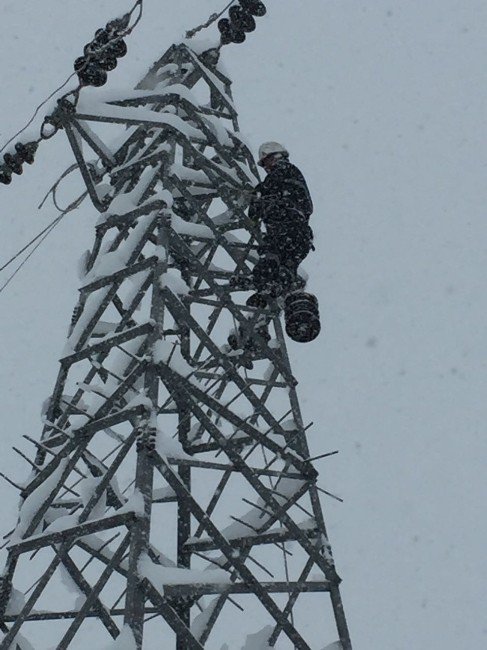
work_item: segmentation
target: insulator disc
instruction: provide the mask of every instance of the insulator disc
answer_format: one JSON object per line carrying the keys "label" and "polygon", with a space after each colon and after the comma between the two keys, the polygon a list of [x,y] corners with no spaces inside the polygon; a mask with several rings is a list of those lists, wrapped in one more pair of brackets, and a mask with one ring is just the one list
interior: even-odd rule
{"label": "insulator disc", "polygon": [[260,259],[255,265],[253,271],[253,279],[254,285],[258,292],[267,289],[270,285],[279,284],[279,265],[278,261],[272,258],[264,258],[266,257]]}
{"label": "insulator disc", "polygon": [[240,0],[240,3],[243,8],[244,9],[254,16],[261,17],[265,15],[267,10],[263,2],[259,0]]}
{"label": "insulator disc", "polygon": [[23,171],[22,166],[22,160],[18,154],[14,154],[6,153],[4,156],[5,165],[14,173],[18,175],[21,175]]}
{"label": "insulator disc", "polygon": [[233,27],[235,31],[251,32],[256,29],[256,23],[251,13],[245,10],[239,5],[235,5],[230,8],[229,13],[230,20]]}
{"label": "insulator disc", "polygon": [[314,340],[318,335],[321,329],[318,306],[318,301],[314,295],[302,292],[295,292],[287,297],[285,303],[285,321],[287,334],[294,340],[298,342],[308,342]]}
{"label": "insulator disc", "polygon": [[228,344],[233,350],[237,350],[239,346],[239,342],[237,336],[234,334],[232,334],[228,336],[227,340]]}
{"label": "insulator disc", "polygon": [[101,68],[106,71],[110,71],[114,70],[117,66],[118,63],[116,58],[115,57],[110,55],[107,55],[97,60],[97,63],[100,67]]}
{"label": "insulator disc", "polygon": [[108,22],[106,25],[106,30],[109,32],[119,32],[127,28],[130,22],[130,14],[128,13],[121,17]]}
{"label": "insulator disc", "polygon": [[83,51],[85,57],[89,57],[96,56],[102,46],[102,45],[97,44],[96,41],[92,41],[84,46]]}
{"label": "insulator disc", "polygon": [[258,293],[253,293],[246,301],[246,305],[250,307],[254,307],[256,308],[263,309],[267,306],[268,302],[266,296]]}
{"label": "insulator disc", "polygon": [[98,66],[93,62],[89,62],[85,68],[78,73],[79,80],[82,85],[90,85],[98,87],[104,85],[107,80],[107,73]]}
{"label": "insulator disc", "polygon": [[7,168],[5,167],[1,167],[0,170],[0,183],[7,185],[11,183],[12,177],[11,171]]}
{"label": "insulator disc", "polygon": [[233,24],[227,19],[221,19],[218,23],[218,28],[220,32],[221,36],[221,43],[224,45],[234,42],[235,43],[241,43],[245,41],[245,33],[240,30],[236,30]]}
{"label": "insulator disc", "polygon": [[318,309],[318,298],[311,293],[308,293],[304,291],[296,291],[290,294],[286,299],[286,307],[298,302],[305,301],[309,304],[314,306]]}
{"label": "insulator disc", "polygon": [[124,40],[120,39],[110,44],[107,51],[111,56],[115,56],[117,58],[121,58],[127,54],[127,46]]}
{"label": "insulator disc", "polygon": [[244,42],[246,40],[246,36],[244,31],[233,29],[232,32],[232,42],[239,44]]}
{"label": "insulator disc", "polygon": [[75,71],[78,72],[86,65],[87,61],[88,60],[84,57],[80,57],[75,60],[75,61],[73,66]]}
{"label": "insulator disc", "polygon": [[319,334],[321,330],[321,325],[319,320],[316,316],[309,319],[303,319],[300,321],[286,321],[286,333],[291,339],[297,342],[305,343],[313,341]]}
{"label": "insulator disc", "polygon": [[[31,165],[34,161],[34,153],[35,149],[33,149],[33,145],[37,143],[31,143],[27,146],[20,142],[15,144],[15,148],[21,160]],[[37,149],[37,144],[36,147]]]}
{"label": "insulator disc", "polygon": [[118,24],[116,20],[112,20],[107,23],[105,29],[110,35],[112,35],[116,32],[117,32],[119,28]]}
{"label": "insulator disc", "polygon": [[224,44],[227,44],[231,42],[231,36],[232,28],[230,22],[227,18],[222,18],[224,19],[219,20],[217,25],[221,35],[221,39]]}
{"label": "insulator disc", "polygon": [[107,44],[109,41],[109,34],[106,29],[98,29],[95,33],[95,37],[94,41],[98,44],[103,45]]}

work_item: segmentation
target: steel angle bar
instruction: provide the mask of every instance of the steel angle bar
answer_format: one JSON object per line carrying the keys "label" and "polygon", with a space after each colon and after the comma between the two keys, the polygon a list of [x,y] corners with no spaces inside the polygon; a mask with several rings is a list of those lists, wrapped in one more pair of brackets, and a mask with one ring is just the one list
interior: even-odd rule
{"label": "steel angle bar", "polygon": [[[165,586],[164,590],[168,597],[187,597],[191,596],[196,597],[201,597],[207,595],[217,595],[242,594],[253,595],[254,591],[252,587],[244,583],[237,582],[230,584],[218,583],[214,584],[174,585],[169,585]],[[282,594],[321,592],[329,592],[330,586],[327,581],[313,581],[307,582],[303,581],[278,582],[260,581],[260,585],[265,592],[269,594],[271,593]],[[290,613],[285,610],[286,617]]]}
{"label": "steel angle bar", "polygon": [[204,134],[209,145],[216,151],[219,158],[225,162],[229,168],[233,169],[244,186],[250,185],[250,181],[248,177],[238,165],[234,165],[234,160],[235,146],[231,147],[221,144],[210,127],[207,121],[203,119],[193,105],[185,99],[181,97],[181,104],[190,120],[196,124],[198,129]]}
{"label": "steel angle bar", "polygon": [[[238,273],[248,260],[248,255],[253,238],[246,244],[243,242],[239,242],[240,246],[235,246],[222,231],[221,227],[217,225],[211,217],[203,210],[196,210],[204,225],[209,228],[220,247],[224,249],[237,266],[231,272]],[[194,200],[186,185],[174,176],[169,179],[173,181],[173,189],[176,188],[186,201],[190,203]],[[226,207],[233,213],[243,213],[242,207],[233,201],[228,195],[225,199]],[[244,247],[244,251],[240,251],[240,247]],[[233,227],[237,226],[236,222]],[[181,236],[185,235],[181,232]]]}
{"label": "steel angle bar", "polygon": [[[115,347],[130,357],[134,362],[129,364],[125,370],[126,374],[130,373],[134,367],[143,361],[143,358],[139,358],[132,355],[119,344]],[[119,328],[124,326],[125,321],[129,319],[132,312],[136,309],[138,302],[143,298],[136,296],[132,302],[124,317],[121,320]],[[92,365],[84,380],[84,384],[89,384],[95,375],[98,374],[104,370],[108,372],[104,367],[101,371],[99,366]],[[69,409],[65,409],[58,421],[57,426],[61,427],[68,421],[70,414]],[[84,389],[79,388],[72,400],[72,403],[76,403],[84,396]],[[100,365],[106,359],[112,348],[107,351],[102,351],[97,354]],[[57,386],[55,396],[51,399],[59,401],[62,394],[62,386]],[[145,340],[139,348],[137,354],[142,354],[145,346]],[[152,280],[150,276],[144,282],[143,286],[151,284]],[[49,428],[53,428],[52,422]],[[43,433],[46,434],[46,427]],[[66,372],[67,375],[67,367]]]}
{"label": "steel angle bar", "polygon": [[[222,302],[216,299],[210,299],[203,297],[198,293],[193,293],[193,290],[187,297],[188,302],[200,304],[209,306],[215,309],[222,309],[221,303]],[[255,307],[250,307],[244,304],[238,304],[238,309],[245,312],[249,312],[251,314],[255,313]],[[209,291],[213,291],[210,288]],[[210,294],[213,295],[213,292]]]}
{"label": "steel angle bar", "polygon": [[153,199],[152,201],[148,201],[132,210],[129,211],[121,215],[115,214],[111,214],[107,216],[103,223],[97,226],[97,234],[101,233],[105,234],[108,230],[114,227],[126,227],[136,223],[138,218],[156,211],[161,212],[167,208],[167,205],[165,201],[158,199]]}
{"label": "steel angle bar", "polygon": [[124,409],[102,417],[89,423],[78,431],[82,432],[86,435],[92,435],[100,430],[109,428],[126,421],[130,421],[134,418],[145,414],[148,408],[143,404],[139,404],[139,405]]}
{"label": "steel angle bar", "polygon": [[[59,455],[59,460],[53,459],[49,465],[54,465],[54,469],[58,466],[62,459],[67,457],[71,451],[74,451],[73,456],[69,459],[56,484],[51,490],[49,494],[39,506],[26,530],[24,534],[24,538],[30,538],[39,525],[54,499],[56,495],[62,488],[73,468],[79,460],[84,450],[84,448],[88,443],[88,439],[85,437],[82,444],[78,441],[75,448],[72,442],[67,444]],[[31,494],[51,473],[46,466],[35,478],[26,489]]]}
{"label": "steel angle bar", "polygon": [[204,404],[223,418],[247,434],[252,440],[257,441],[276,454],[282,455],[283,459],[293,464],[301,473],[300,479],[305,481],[309,473],[309,468],[303,460],[288,451],[284,451],[280,446],[218,401],[193,384],[186,381],[177,373],[167,366],[159,364],[161,379],[172,387],[177,386],[182,395],[188,402],[189,408],[196,414],[203,413],[206,430],[210,426],[218,431],[218,441],[225,452],[228,440],[222,435],[218,429],[197,405],[196,401]]}
{"label": "steel angle bar", "polygon": [[[265,386],[266,387],[270,385],[271,388],[288,388],[288,384],[283,382],[274,381],[260,379],[253,377],[247,377],[247,385]],[[214,379],[220,381],[226,377],[223,374],[219,375],[209,372],[201,371],[197,371],[194,373],[197,378],[208,379]],[[315,457],[314,459],[310,459],[310,461],[317,459]],[[333,455],[331,454],[325,454],[328,455]]]}
{"label": "steel angle bar", "polygon": [[159,110],[171,104],[175,105],[179,104],[182,95],[169,91],[168,91],[164,93],[160,92],[134,98],[126,98],[114,100],[111,100],[104,102],[108,105],[127,107],[146,106],[152,104],[157,104],[157,109]]}
{"label": "steel angle bar", "polygon": [[[178,234],[173,231],[171,233],[171,243],[189,259],[193,256],[194,263],[198,268],[200,273],[205,276],[205,280],[213,290],[215,294],[221,300],[223,307],[229,310],[237,322],[244,326],[249,323],[239,309],[231,299],[225,288],[215,282],[211,277],[214,273],[210,274],[206,273],[202,264],[192,254],[191,250]],[[252,336],[261,349],[263,354],[279,369],[284,378],[288,381],[291,386],[298,384],[290,371],[289,365],[284,365],[281,359],[262,337],[254,332]],[[229,271],[228,276],[232,275]]]}
{"label": "steel angle bar", "polygon": [[[72,619],[76,617],[78,613],[78,610],[66,610],[64,611],[42,612],[34,612],[25,617],[25,622],[39,621],[58,620]],[[124,616],[126,611],[124,608],[114,608],[110,610],[110,617],[119,616]],[[160,615],[159,609],[152,607],[146,607],[145,612],[147,615],[154,614]],[[14,622],[16,619],[16,615],[7,615],[3,617],[3,622]],[[85,618],[99,618],[99,616],[94,610],[85,614]],[[17,645],[17,650],[20,648]]]}
{"label": "steel angle bar", "polygon": [[105,402],[95,413],[93,417],[95,420],[106,416],[112,409],[116,403],[129,389],[135,382],[139,378],[144,374],[149,363],[146,359],[138,364],[132,371]]}
{"label": "steel angle bar", "polygon": [[[240,388],[255,410],[256,414],[260,415],[267,423],[271,427],[278,433],[282,433],[282,428],[269,411],[262,403],[261,399],[251,390],[245,386],[245,379],[240,376],[234,366],[211,339],[192,316],[187,308],[170,292],[166,290],[165,292],[166,304],[173,315],[184,320],[190,328],[200,339],[215,358],[218,359],[221,365],[228,373],[231,380]],[[295,459],[297,463],[303,464],[301,460],[291,454],[290,459]],[[310,466],[314,475],[317,472]]]}
{"label": "steel angle bar", "polygon": [[59,551],[41,577],[31,595],[16,617],[14,623],[0,643],[0,650],[12,650],[11,645],[24,622],[25,622],[33,607],[42,593],[45,587],[53,575],[61,560],[61,551]]}
{"label": "steel angle bar", "polygon": [[[206,515],[210,518],[221,497],[224,491],[225,487],[232,475],[232,471],[228,470],[223,474],[214,492],[206,509]],[[195,537],[199,537],[203,534],[204,530],[202,523],[199,523],[198,527],[195,533]],[[189,548],[190,543],[187,540],[186,544]]]}
{"label": "steel angle bar", "polygon": [[[205,154],[198,150],[194,144],[197,140],[178,137],[178,144],[185,145],[201,168],[205,169],[205,173],[213,186],[218,188],[225,203],[230,201],[232,191],[242,192],[242,183],[238,181],[224,168],[205,156]],[[228,165],[229,169],[233,169],[232,165]],[[206,141],[203,141],[206,146]]]}
{"label": "steel angle bar", "polygon": [[[71,619],[75,618],[78,612],[77,610],[64,610],[66,611],[38,612],[33,612],[24,617],[24,622],[43,621],[51,621]],[[10,615],[5,615],[2,620],[5,622],[15,622],[17,615],[14,614]],[[89,617],[99,617],[97,613],[92,612],[87,615]],[[18,644],[15,650],[19,650],[20,646]]]}
{"label": "steel angle bar", "polygon": [[84,139],[91,148],[99,157],[102,163],[106,169],[112,168],[116,165],[116,161],[109,149],[103,145],[99,138],[91,129],[88,125],[80,123],[75,114],[69,120],[71,126],[78,131],[79,135]]}
{"label": "steel angle bar", "polygon": [[[215,68],[211,71],[200,63],[201,62],[188,47],[183,44],[187,52],[188,60],[195,65],[199,74],[205,81],[212,91],[213,104],[215,100],[213,93],[218,97],[222,105],[224,105],[231,115],[236,119],[237,113],[232,101],[228,101],[231,96],[230,89],[230,81],[225,77]],[[215,81],[213,77],[215,77],[226,86],[227,93],[223,93]]]}
{"label": "steel angle bar", "polygon": [[[284,610],[285,616],[290,616],[297,599],[302,592],[297,586],[305,582],[314,564],[313,560],[309,558],[297,582],[293,583],[292,589],[289,593],[289,599]],[[274,646],[281,632],[281,628],[280,625],[276,625],[272,634],[267,641],[272,648]],[[329,583],[323,583],[328,585],[328,589],[323,591],[329,591]]]}
{"label": "steel angle bar", "polygon": [[65,356],[61,359],[61,363],[67,366],[71,365],[83,359],[88,358],[93,354],[105,351],[108,348],[112,348],[141,336],[150,334],[153,330],[153,323],[147,322],[143,324],[123,331],[91,345],[70,355]]}
{"label": "steel angle bar", "polygon": [[[232,463],[248,481],[259,495],[274,513],[280,513],[278,516],[291,532],[295,534],[296,540],[307,552],[309,556],[313,558],[318,567],[322,569],[327,579],[331,581],[336,580],[336,573],[320,552],[317,547],[312,544],[299,527],[270,492],[250,470],[239,454],[231,448],[226,448],[225,452]],[[192,407],[195,415],[200,421],[205,421],[207,430],[218,441],[222,442],[224,439],[218,428],[213,424],[199,406],[194,403]],[[303,488],[309,489],[309,484],[305,481]]]}
{"label": "steel angle bar", "polygon": [[[246,548],[258,545],[278,544],[290,541],[296,541],[294,536],[289,530],[269,531],[227,539],[234,548]],[[191,552],[205,552],[219,549],[211,539],[202,539],[197,541],[191,541],[186,544],[188,548]],[[304,529],[304,534],[311,538],[316,537],[319,532],[317,528]]]}
{"label": "steel angle bar", "polygon": [[[74,347],[74,353],[61,359],[61,363],[72,363],[78,360],[77,356],[78,354],[82,355],[85,351],[84,346],[89,339],[94,328],[100,319],[102,314],[113,300],[120,287],[121,282],[113,284],[109,288],[90,320],[87,324],[85,328],[81,333]],[[98,343],[97,345],[102,345],[102,343]],[[84,358],[84,356],[80,356],[80,358]]]}
{"label": "steel angle bar", "polygon": [[[166,152],[156,147],[152,146],[153,151],[147,151],[143,154],[135,157],[116,168],[111,171],[112,183],[116,183],[122,179],[130,178],[130,176],[138,174],[143,167],[157,167],[156,174],[167,164],[168,157]],[[164,140],[170,139],[170,135],[165,135],[170,133],[169,129],[162,128],[158,130],[159,136],[154,138],[152,145],[159,139]]]}
{"label": "steel angle bar", "polygon": [[[110,115],[102,115],[94,113],[80,112],[76,112],[76,120],[81,121],[107,123],[127,125],[128,126],[141,126],[147,128],[164,129],[174,137],[178,137],[181,133],[176,127],[161,120],[147,118],[145,119],[140,116],[136,118],[129,115],[124,116]],[[198,142],[200,139],[192,136],[192,140]],[[202,142],[205,142],[204,138],[200,138]],[[185,134],[184,136],[185,140],[187,137]]]}
{"label": "steel angle bar", "polygon": [[80,523],[87,518],[100,499],[104,491],[111,488],[111,482],[123,461],[125,459],[137,437],[137,431],[135,428],[121,446],[116,456],[103,475],[85,506],[79,518]]}
{"label": "steel angle bar", "polygon": [[[0,650],[9,650],[11,643],[24,622],[60,563],[64,555],[72,545],[74,540],[71,539],[67,541],[62,540],[62,543],[55,556],[37,583],[30,597],[16,618],[14,624],[10,629],[0,644]],[[10,551],[7,565],[7,569],[4,575],[4,580],[8,579],[8,583],[3,582],[2,586],[1,609],[0,613],[3,617],[8,601],[9,590],[11,587],[11,579],[17,563],[18,556]]]}
{"label": "steel angle bar", "polygon": [[148,597],[160,613],[164,619],[177,635],[180,638],[185,642],[185,647],[189,650],[205,650],[199,642],[193,635],[190,630],[180,617],[175,610],[167,601],[166,597],[161,595],[147,578],[145,580],[147,593]]}
{"label": "steel angle bar", "polygon": [[[105,545],[100,548],[98,548],[89,543],[90,542],[83,538],[75,540],[75,545],[82,549],[84,551],[90,556],[90,560],[94,558],[106,565],[110,562],[111,556],[103,553]],[[152,545],[148,545],[147,552],[151,560],[155,563],[164,566],[160,560],[160,553]],[[124,568],[122,564],[120,564],[113,568],[123,577],[127,578],[129,573],[128,568]]]}
{"label": "steel angle bar", "polygon": [[0,580],[0,623],[3,619],[10,599],[12,588],[12,582],[16,567],[17,567],[19,556],[9,551],[8,552],[7,561]]}
{"label": "steel angle bar", "polygon": [[81,138],[79,134],[74,132],[70,120],[64,119],[63,123],[67,136],[87,189],[91,200],[96,209],[103,213],[107,209],[103,202],[99,199],[96,190],[94,180],[84,158],[78,139]]}
{"label": "steel angle bar", "polygon": [[[103,564],[108,565],[111,559],[112,555],[108,556],[108,555],[103,554],[102,550],[97,549],[91,545],[82,538],[76,539],[74,545],[78,547],[87,553],[90,557],[90,561],[94,558]],[[128,571],[123,567],[123,563],[120,563],[114,567],[115,571],[125,578],[128,576]]]}
{"label": "steel angle bar", "polygon": [[192,514],[203,525],[207,532],[218,544],[219,548],[230,564],[237,572],[245,583],[249,585],[254,593],[276,622],[281,622],[286,633],[290,640],[296,644],[300,650],[311,650],[291,623],[284,618],[280,610],[248,568],[235,554],[231,546],[216,526],[186,488],[182,482],[164,458],[155,452],[158,461],[155,466],[169,484],[180,497],[181,499],[185,499]]}
{"label": "steel angle bar", "polygon": [[135,515],[129,511],[129,513],[117,514],[100,519],[87,521],[78,525],[59,531],[32,536],[10,545],[9,550],[17,554],[20,554],[55,544],[63,543],[72,545],[76,538],[124,525],[129,526],[135,519]]}
{"label": "steel angle bar", "polygon": [[[187,465],[195,468],[212,469],[223,471],[238,472],[239,470],[228,464],[205,461],[189,458],[175,458],[168,456],[167,459],[171,465],[180,465],[182,466]],[[257,474],[261,474],[267,476],[280,477],[284,476],[282,472],[275,470],[275,471],[263,469],[256,467],[250,467],[251,471]],[[302,475],[297,473],[286,473],[284,477],[302,480]]]}
{"label": "steel angle bar", "polygon": [[95,261],[100,251],[103,238],[105,232],[101,230],[95,230],[95,240],[92,248],[90,252],[85,266],[86,272],[89,272],[93,267]]}
{"label": "steel angle bar", "polygon": [[116,283],[120,280],[124,280],[129,277],[148,269],[152,269],[158,262],[158,257],[152,256],[139,262],[129,265],[122,270],[116,272],[110,275],[105,276],[81,287],[79,291],[82,293],[95,291],[109,284]]}
{"label": "steel angle bar", "polygon": [[[278,376],[278,371],[274,368],[273,372],[271,376],[269,385],[265,388],[261,397],[262,402],[265,404],[269,397],[272,391],[273,387],[273,383],[272,379]],[[259,446],[260,442],[256,442],[246,454],[244,457],[245,461],[252,455]],[[288,410],[284,415],[279,418],[278,423],[281,424],[285,420],[292,410]],[[257,420],[257,417],[253,416],[250,421],[251,424],[255,424]],[[266,435],[272,432],[273,428],[274,427],[270,427],[264,434]],[[279,458],[278,454],[274,454],[274,458],[273,462]],[[269,469],[271,464],[270,462],[266,464],[265,469]],[[283,449],[287,449],[286,445]]]}
{"label": "steel angle bar", "polygon": [[77,615],[71,624],[60,642],[57,646],[57,650],[66,650],[84,620],[86,615],[91,609],[98,599],[100,593],[108,581],[113,572],[115,566],[120,563],[125,552],[129,544],[131,535],[129,531],[114,554],[109,563],[105,568],[100,577],[91,590],[85,601],[81,607]]}
{"label": "steel angle bar", "polygon": [[[155,229],[161,222],[165,220],[158,212],[151,210],[147,213],[157,212],[147,224],[145,230],[130,255],[127,261],[127,265],[135,263],[147,242]],[[127,237],[133,229],[133,223],[125,223],[122,228],[119,225],[119,233],[112,243],[107,252],[113,252],[119,248],[123,244]]]}
{"label": "steel angle bar", "polygon": [[[71,439],[58,454],[30,483],[25,489],[26,496],[30,495],[36,489],[47,479],[58,466],[62,459],[69,457],[70,452],[74,452],[62,474],[58,482],[49,495],[40,506],[37,512],[34,516],[25,534],[30,536],[40,523],[45,513],[54,499],[54,496],[65,482],[70,473],[71,473],[84,452],[93,434],[102,429],[127,419],[127,412],[133,415],[140,414],[145,412],[145,407],[139,406],[124,412],[122,419],[119,420],[121,413],[114,414],[106,418],[90,423],[91,429],[78,430],[78,439]],[[126,448],[128,450],[132,444],[129,437]]]}
{"label": "steel angle bar", "polygon": [[[65,368],[61,363],[58,373],[55,384],[50,403],[47,413],[47,420],[55,420],[53,413],[55,407],[63,393],[64,386],[68,375],[68,368]],[[49,426],[45,425],[42,432],[41,439],[43,442],[46,435],[49,431]]]}
{"label": "steel angle bar", "polygon": [[[62,559],[62,562],[71,577],[82,593],[84,593],[87,599],[89,597],[92,589],[90,585],[86,580],[81,572],[67,552]],[[93,604],[93,613],[97,615],[112,637],[115,638],[119,635],[119,629],[112,619],[108,610],[103,604],[100,599],[96,597]]]}
{"label": "steel angle bar", "polygon": [[[331,590],[331,597],[337,626],[343,646],[344,650],[351,650],[351,642],[345,617],[340,593],[338,587],[340,579],[336,572],[330,546],[328,542],[328,536],[322,508],[316,484],[310,485],[310,498],[315,519],[319,528],[324,536],[328,545],[327,552],[325,559],[329,567],[328,572],[334,578]],[[304,425],[301,414],[297,393],[294,387],[291,387],[290,394],[290,398],[293,409],[295,420],[299,428],[304,430]],[[307,443],[306,437],[303,432],[302,439],[302,448],[307,457],[309,457],[309,449]],[[281,322],[276,322],[276,330],[283,336]],[[289,366],[289,358],[286,350],[284,350],[284,357],[285,361]]]}
{"label": "steel angle bar", "polygon": [[[226,251],[230,258],[237,264],[236,268],[232,269],[233,274],[238,273],[248,260],[245,252],[240,251],[238,246],[234,246],[232,242],[228,240],[226,236],[222,236],[222,232],[211,217],[205,212],[202,211],[198,213],[203,222],[212,232],[215,238],[215,240],[222,249]],[[176,184],[177,188],[186,200],[190,201],[191,197],[186,188],[186,187]],[[240,211],[242,210],[241,206],[232,203],[230,207],[233,211]],[[242,246],[248,247],[248,245],[242,242]]]}

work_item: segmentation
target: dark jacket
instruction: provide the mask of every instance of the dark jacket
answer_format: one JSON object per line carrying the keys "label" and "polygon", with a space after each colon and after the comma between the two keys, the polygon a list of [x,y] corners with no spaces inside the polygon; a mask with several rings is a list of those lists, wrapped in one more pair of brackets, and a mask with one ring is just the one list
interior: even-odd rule
{"label": "dark jacket", "polygon": [[263,221],[268,230],[272,230],[277,226],[285,221],[302,221],[307,224],[310,216],[313,211],[313,204],[304,176],[298,168],[284,158],[276,163],[264,180],[255,187],[254,194],[249,210],[249,217],[255,221]]}

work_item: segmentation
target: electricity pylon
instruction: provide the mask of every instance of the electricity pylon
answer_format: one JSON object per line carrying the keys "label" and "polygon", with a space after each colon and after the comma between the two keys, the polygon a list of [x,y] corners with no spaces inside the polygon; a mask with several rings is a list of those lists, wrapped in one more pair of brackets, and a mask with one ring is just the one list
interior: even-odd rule
{"label": "electricity pylon", "polygon": [[[90,196],[100,214],[93,248],[81,258],[83,280],[54,390],[45,407],[41,439],[29,439],[37,448],[29,480],[22,487],[18,523],[9,536],[0,594],[1,649],[84,648],[209,648],[212,636],[227,641],[240,624],[242,647],[253,634],[262,647],[317,649],[301,619],[312,610],[312,639],[320,638],[320,647],[339,638],[343,650],[352,650],[320,502],[317,473],[310,461],[305,431],[276,301],[263,309],[245,305],[260,234],[246,219],[245,209],[258,176],[251,153],[240,136],[229,80],[219,70],[217,49],[198,54],[183,44],[171,47],[133,92],[122,98],[100,96],[98,103],[61,103],[55,117],[66,132]],[[120,129],[115,146],[105,144],[114,128]],[[226,344],[232,330],[238,345]]]}

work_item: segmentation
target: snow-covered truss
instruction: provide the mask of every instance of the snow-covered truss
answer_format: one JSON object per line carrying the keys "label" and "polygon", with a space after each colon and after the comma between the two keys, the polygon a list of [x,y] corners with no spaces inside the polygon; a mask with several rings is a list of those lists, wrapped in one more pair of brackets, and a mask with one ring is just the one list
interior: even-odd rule
{"label": "snow-covered truss", "polygon": [[[259,178],[250,151],[240,137],[228,79],[218,70],[216,51],[197,54],[185,44],[172,47],[128,97],[103,96],[97,105],[80,100],[74,111],[65,104],[58,111],[92,200],[100,212],[93,249],[81,258],[82,283],[54,391],[45,408],[41,440],[30,439],[37,450],[29,480],[23,485],[18,523],[10,535],[0,595],[1,649],[86,648],[216,648],[265,647],[317,649],[340,639],[342,650],[352,650],[320,503],[316,472],[310,460],[293,376],[286,350],[277,302],[263,310],[247,306],[248,283],[260,236],[244,216],[250,190]],[[115,147],[106,145],[108,129],[119,129]],[[232,331],[238,345],[226,344]]]}

